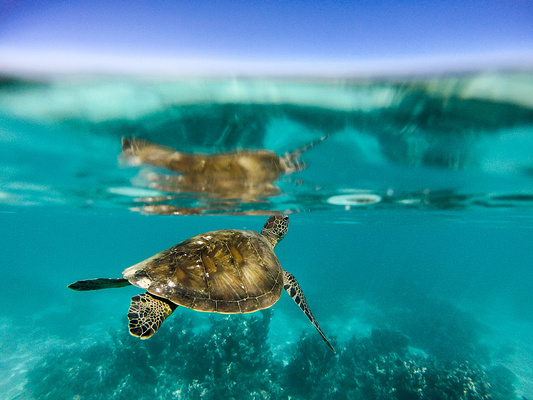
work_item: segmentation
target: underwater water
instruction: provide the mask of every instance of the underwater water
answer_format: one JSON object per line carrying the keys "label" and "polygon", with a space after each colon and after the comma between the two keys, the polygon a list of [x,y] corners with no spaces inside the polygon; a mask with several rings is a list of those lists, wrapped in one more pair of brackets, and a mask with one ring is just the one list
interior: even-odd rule
{"label": "underwater water", "polygon": [[[13,399],[468,399],[533,399],[533,74],[526,72],[480,72],[461,75],[376,80],[302,79],[155,79],[70,77],[37,81],[4,78],[0,83],[0,234],[2,262],[0,398]],[[275,250],[283,268],[297,277],[316,319],[337,350],[333,354],[286,292],[272,308],[251,314],[219,315],[179,307],[152,338],[142,341],[128,334],[128,300],[143,290],[135,287],[75,293],[66,286],[76,280],[99,277],[118,278],[124,269],[199,233],[226,228],[260,231],[269,214],[289,214],[289,232]],[[244,177],[187,181],[190,171],[174,171],[140,158],[132,162],[122,152],[122,137],[134,137],[191,155],[239,154],[245,149],[295,154],[297,166],[265,180],[252,180],[249,170]]]}

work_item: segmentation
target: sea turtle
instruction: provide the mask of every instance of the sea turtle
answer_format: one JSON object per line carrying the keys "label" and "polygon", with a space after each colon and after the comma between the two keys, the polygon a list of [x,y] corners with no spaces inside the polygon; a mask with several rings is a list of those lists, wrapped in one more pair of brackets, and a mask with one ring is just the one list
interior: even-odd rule
{"label": "sea turtle", "polygon": [[132,165],[147,164],[179,172],[185,176],[195,179],[203,180],[206,176],[210,178],[237,180],[247,180],[253,182],[275,181],[283,173],[292,173],[300,171],[306,167],[300,159],[301,154],[326,139],[328,134],[296,150],[286,153],[280,157],[272,151],[263,149],[241,149],[219,153],[186,153],[135,137],[122,137],[122,153],[125,160]]}
{"label": "sea turtle", "polygon": [[270,307],[277,302],[283,287],[310,320],[331,350],[335,350],[322,331],[311,312],[300,286],[292,274],[282,269],[273,249],[284,237],[288,229],[289,216],[269,216],[261,232],[228,229],[209,232],[197,235],[124,270],[122,278],[114,279],[103,278],[77,281],[68,286],[72,290],[82,291],[124,287],[132,284],[146,290],[145,293],[132,297],[128,315],[130,333],[143,339],[151,337],[159,328],[164,320],[180,305],[199,311],[231,314],[236,313],[249,313]]}
{"label": "sea turtle", "polygon": [[186,153],[164,146],[134,137],[123,137],[122,142],[122,159],[131,165],[141,165],[145,164],[163,168],[179,174],[167,174],[160,172],[146,173],[144,177],[151,188],[170,193],[202,193],[208,197],[221,198],[237,198],[252,202],[279,193],[279,188],[273,183],[283,174],[290,174],[302,170],[306,167],[300,158],[301,154],[325,139],[324,136],[295,151],[285,153],[282,157],[269,150],[261,149],[241,149],[219,153]]}

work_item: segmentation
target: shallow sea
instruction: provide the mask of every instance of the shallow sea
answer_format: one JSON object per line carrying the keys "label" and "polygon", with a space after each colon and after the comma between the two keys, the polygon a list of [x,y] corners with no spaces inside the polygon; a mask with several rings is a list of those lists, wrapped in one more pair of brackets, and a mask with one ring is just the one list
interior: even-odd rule
{"label": "shallow sea", "polygon": [[[480,71],[468,74],[403,78],[359,79],[154,79],[103,77],[66,77],[42,80],[1,79],[0,84],[0,226],[2,293],[0,300],[0,398],[13,399],[196,399],[304,399],[533,398],[533,73]],[[290,215],[289,233],[275,250],[283,268],[296,276],[323,331],[334,343],[338,354],[331,354],[305,316],[285,293],[269,311],[227,317],[178,308],[152,339],[142,341],[127,334],[128,299],[142,290],[134,287],[81,293],[66,289],[69,283],[84,278],[119,277],[123,269],[198,233],[227,228],[260,231],[269,213]],[[242,185],[227,191],[211,190],[213,181],[192,188],[160,184],[181,174],[143,163],[129,164],[121,154],[121,137],[136,137],[190,154],[229,152],[239,149],[268,149],[280,156],[315,142],[299,156],[301,170],[282,174],[265,187]]]}

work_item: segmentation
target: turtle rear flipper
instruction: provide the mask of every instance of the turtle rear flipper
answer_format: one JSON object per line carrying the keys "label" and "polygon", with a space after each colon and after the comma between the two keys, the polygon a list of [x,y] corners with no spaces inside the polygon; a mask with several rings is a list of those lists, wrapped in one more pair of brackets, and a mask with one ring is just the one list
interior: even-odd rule
{"label": "turtle rear flipper", "polygon": [[84,291],[105,289],[114,288],[118,288],[126,286],[131,285],[129,281],[123,278],[111,279],[113,278],[96,278],[98,279],[81,280],[73,283],[67,286],[69,288],[73,290],[80,291]]}
{"label": "turtle rear flipper", "polygon": [[152,336],[159,328],[163,322],[177,307],[177,305],[167,300],[150,294],[148,292],[132,297],[130,307],[128,312],[129,326],[129,332],[134,336],[140,337],[142,339],[146,339]]}
{"label": "turtle rear flipper", "polygon": [[287,292],[306,315],[326,343],[333,352],[336,353],[334,348],[325,335],[322,331],[314,317],[307,303],[306,299],[300,286],[295,277],[287,271],[283,271],[284,273],[284,288]]}

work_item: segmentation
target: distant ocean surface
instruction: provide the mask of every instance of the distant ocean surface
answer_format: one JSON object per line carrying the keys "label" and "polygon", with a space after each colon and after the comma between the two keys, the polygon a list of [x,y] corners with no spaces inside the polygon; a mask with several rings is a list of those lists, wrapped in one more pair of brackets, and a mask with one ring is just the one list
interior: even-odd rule
{"label": "distant ocean surface", "polygon": [[[533,399],[533,72],[481,72],[464,74],[376,79],[146,79],[126,77],[67,77],[42,80],[0,79],[0,224],[2,288],[0,320],[0,399],[449,399]],[[260,231],[269,214],[289,214],[289,232],[275,250],[283,268],[296,276],[324,333],[333,341],[337,354],[330,352],[305,316],[285,292],[272,308],[252,314],[228,316],[202,313],[179,307],[150,340],[142,341],[128,334],[127,314],[130,298],[143,290],[135,287],[78,293],[66,288],[76,280],[100,277],[119,278],[124,269],[199,233],[226,228]],[[124,136],[156,145],[156,149],[204,157],[264,150],[285,166],[270,179],[214,179],[162,166],[152,156],[127,158],[121,146]],[[259,168],[269,172],[272,163]]]}

